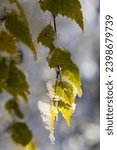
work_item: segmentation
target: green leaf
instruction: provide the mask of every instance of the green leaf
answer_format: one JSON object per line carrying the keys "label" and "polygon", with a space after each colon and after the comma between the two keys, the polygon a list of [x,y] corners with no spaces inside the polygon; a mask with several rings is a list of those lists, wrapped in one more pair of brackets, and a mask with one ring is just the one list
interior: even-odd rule
{"label": "green leaf", "polygon": [[1,69],[0,76],[0,90],[1,92],[5,90],[9,93],[14,97],[17,98],[19,96],[23,97],[25,100],[29,100],[27,99],[27,95],[29,88],[29,87],[24,74],[23,73],[16,65],[16,63],[14,61],[8,62],[6,58],[2,57],[4,58],[0,58],[0,71]]}
{"label": "green leaf", "polygon": [[16,3],[18,1],[16,0],[9,0],[10,3]]}
{"label": "green leaf", "polygon": [[6,59],[4,58],[0,58],[0,93],[3,91],[6,86],[6,81],[8,78],[9,68],[6,63]]}
{"label": "green leaf", "polygon": [[74,97],[73,88],[71,84],[67,82],[63,81],[59,82],[55,85],[56,92],[56,95],[59,96],[62,101],[66,104],[70,105],[71,106],[74,102]]}
{"label": "green leaf", "polygon": [[0,34],[0,50],[2,50],[12,54],[16,53],[17,48],[16,47],[16,42],[13,36],[7,32],[5,31],[1,31]]}
{"label": "green leaf", "polygon": [[80,1],[78,0],[40,0],[39,2],[42,10],[45,11],[50,11],[53,15],[57,16],[59,14],[63,16],[67,16],[67,17],[72,19],[76,21],[79,26],[80,26],[82,30],[84,30],[83,17],[81,7]]}
{"label": "green leaf", "polygon": [[13,99],[9,100],[7,103],[6,101],[5,107],[8,111],[10,113],[14,112],[15,113],[17,117],[22,119],[24,116],[20,109],[18,104],[16,100],[17,99]]}
{"label": "green leaf", "polygon": [[25,93],[28,93],[28,89],[29,87],[24,74],[23,73],[16,65],[14,61],[13,60],[10,64],[10,68],[9,75],[7,81],[7,85],[6,89],[9,93],[15,97],[22,96],[25,100],[29,100],[27,98],[27,94]]}
{"label": "green leaf", "polygon": [[58,101],[58,107],[57,105],[58,110],[59,110],[66,121],[69,127],[70,123],[70,117],[72,113],[71,107],[70,107],[62,101]]}
{"label": "green leaf", "polygon": [[82,96],[81,82],[80,77],[80,72],[78,68],[74,63],[71,58],[71,56],[69,52],[65,50],[62,50],[58,48],[55,49],[49,54],[48,61],[50,68],[54,68],[58,66],[59,64],[61,69],[61,70],[60,74],[61,72],[61,75],[66,77],[75,88],[76,86],[77,91],[79,96]]}
{"label": "green leaf", "polygon": [[53,41],[54,41],[55,36],[54,35],[54,31],[51,25],[47,25],[42,31],[39,35],[37,39],[38,44],[40,42],[45,46],[49,48],[50,48],[50,50],[54,49]]}
{"label": "green leaf", "polygon": [[21,5],[20,4],[18,0],[9,0],[10,3],[15,3],[17,5],[17,9],[18,8],[20,13],[17,15],[21,18],[19,19],[23,19],[22,20],[28,27],[28,23],[23,10]]}
{"label": "green leaf", "polygon": [[29,28],[25,19],[22,14],[22,12],[19,16],[15,11],[11,11],[13,12],[10,12],[7,16],[6,20],[5,25],[8,31],[19,40],[28,46],[34,53],[35,54],[36,54],[34,45],[32,40],[32,36],[31,36]]}
{"label": "green leaf", "polygon": [[50,107],[50,112],[51,116],[50,123],[50,132],[53,132],[54,126],[55,121],[58,121],[58,113],[57,108],[53,105],[51,106]]}
{"label": "green leaf", "polygon": [[32,136],[32,132],[31,131],[25,123],[19,122],[15,122],[17,123],[12,124],[11,129],[11,136],[12,138],[16,143],[21,145],[25,147],[27,145],[31,142],[33,137]]}

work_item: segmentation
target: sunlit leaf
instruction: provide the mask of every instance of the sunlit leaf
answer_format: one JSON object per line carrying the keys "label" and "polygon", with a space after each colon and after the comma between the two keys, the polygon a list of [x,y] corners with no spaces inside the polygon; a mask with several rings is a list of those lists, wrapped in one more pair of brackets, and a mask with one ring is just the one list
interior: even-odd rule
{"label": "sunlit leaf", "polygon": [[60,97],[60,98],[65,104],[72,105],[74,102],[74,97],[73,88],[71,84],[67,82],[63,81],[59,82],[55,85],[56,92],[56,95]]}
{"label": "sunlit leaf", "polygon": [[30,143],[26,145],[25,148],[27,150],[36,150],[36,147],[33,139],[29,142]]}
{"label": "sunlit leaf", "polygon": [[12,54],[15,53],[16,53],[16,48],[17,50],[16,46],[16,42],[13,36],[7,32],[5,31],[1,31],[0,34],[0,50],[2,50]]}
{"label": "sunlit leaf", "polygon": [[5,107],[8,111],[10,113],[14,112],[15,113],[17,117],[22,118],[24,117],[23,113],[22,113],[16,100],[14,99],[9,100],[7,103],[6,101]]}
{"label": "sunlit leaf", "polygon": [[[54,128],[54,124],[56,120],[57,122],[58,118],[58,113],[56,107],[52,105],[50,108],[51,118],[50,122],[51,124],[51,130],[55,129]],[[50,132],[51,132],[51,131],[50,130]]]}
{"label": "sunlit leaf", "polygon": [[25,123],[19,122],[15,122],[17,123],[12,124],[11,129],[11,136],[12,138],[16,143],[21,145],[24,146],[28,145],[32,139],[32,132],[31,131]]}
{"label": "sunlit leaf", "polygon": [[19,40],[25,44],[36,54],[34,45],[32,41],[32,36],[31,36],[29,28],[26,21],[23,21],[26,19],[22,17],[24,16],[21,17],[21,13],[19,16],[15,11],[11,11],[13,12],[10,12],[7,16],[6,20],[5,25],[8,31]]}
{"label": "sunlit leaf", "polygon": [[76,21],[78,23],[82,30],[84,30],[83,17],[81,7],[80,1],[78,0],[40,0],[39,2],[42,10],[45,11],[50,11],[53,15],[57,16],[59,14],[63,16],[67,16],[67,17],[72,19]]}
{"label": "sunlit leaf", "polygon": [[80,72],[78,68],[74,63],[71,58],[71,56],[69,52],[65,50],[62,50],[58,48],[57,48],[53,50],[50,54],[48,58],[48,61],[50,68],[54,68],[58,66],[59,64],[61,68],[61,75],[66,77],[70,82],[71,83],[72,83],[75,88],[76,86],[77,91],[79,96],[82,96],[81,82],[80,77]]}
{"label": "sunlit leaf", "polygon": [[45,27],[39,35],[37,39],[38,44],[40,42],[45,46],[49,48],[50,48],[51,51],[54,47],[53,43],[54,39],[54,31],[51,25],[49,25]]}
{"label": "sunlit leaf", "polygon": [[52,143],[56,142],[55,141],[54,132],[54,124],[56,120],[57,122],[58,118],[58,111],[56,107],[52,105],[52,106],[49,104],[45,102],[39,100],[38,105],[39,110],[41,114],[41,117],[45,126],[46,129],[50,131],[49,137]]}
{"label": "sunlit leaf", "polygon": [[70,107],[62,101],[58,101],[58,107],[57,105],[58,110],[59,110],[66,121],[68,126],[70,125],[70,117],[72,113],[71,107]]}

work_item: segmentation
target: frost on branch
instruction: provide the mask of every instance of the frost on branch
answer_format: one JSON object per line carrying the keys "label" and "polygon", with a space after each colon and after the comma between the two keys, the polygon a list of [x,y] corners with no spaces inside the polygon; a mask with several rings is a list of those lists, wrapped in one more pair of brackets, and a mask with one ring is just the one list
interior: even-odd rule
{"label": "frost on branch", "polygon": [[41,101],[38,102],[38,107],[41,114],[41,117],[45,125],[45,128],[50,131],[49,137],[51,141],[52,145],[53,144],[55,143],[54,130],[54,122],[58,120],[57,117],[58,119],[58,112],[55,106],[52,105],[51,107],[51,105]]}
{"label": "frost on branch", "polygon": [[55,140],[54,133],[54,125],[55,121],[58,121],[58,112],[60,112],[65,120],[68,126],[70,125],[70,118],[72,114],[75,110],[76,105],[75,102],[75,97],[74,90],[72,86],[69,82],[63,81],[56,82],[56,83],[52,81],[48,81],[46,85],[47,86],[48,94],[49,97],[47,98],[50,98],[50,104],[49,104],[46,102],[39,101],[38,103],[38,107],[41,114],[41,117],[45,125],[45,128],[50,131],[49,137],[52,143],[54,144]]}
{"label": "frost on branch", "polygon": [[53,100],[58,101],[60,100],[60,98],[57,94],[56,96],[54,85],[56,84],[50,80],[50,82],[49,80],[46,84],[48,92],[48,94],[47,94],[51,100],[55,99]]}

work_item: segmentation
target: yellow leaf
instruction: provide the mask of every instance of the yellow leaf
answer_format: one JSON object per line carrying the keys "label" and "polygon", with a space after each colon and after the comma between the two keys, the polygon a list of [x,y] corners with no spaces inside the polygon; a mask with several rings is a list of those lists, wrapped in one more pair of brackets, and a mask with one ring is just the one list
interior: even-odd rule
{"label": "yellow leaf", "polygon": [[[56,107],[52,105],[50,108],[51,118],[50,123],[51,121],[51,129],[50,130],[54,130],[54,122],[58,120],[58,112]],[[51,132],[52,131],[50,131],[50,132]]]}
{"label": "yellow leaf", "polygon": [[61,100],[66,104],[70,105],[71,106],[74,102],[74,98],[73,87],[72,86],[69,82],[61,81],[59,82],[55,85],[56,93],[56,95],[60,97],[60,101]]}
{"label": "yellow leaf", "polygon": [[7,32],[5,31],[1,31],[0,34],[0,50],[2,50],[12,54],[15,53],[16,53],[17,48],[16,47],[16,42],[13,36]]}
{"label": "yellow leaf", "polygon": [[68,78],[68,80],[72,85],[74,87],[77,89],[78,96],[81,97],[82,95],[81,81],[80,77],[80,73],[79,69],[76,64],[72,61],[71,56],[71,54],[66,50],[67,49],[63,50],[59,48],[56,48],[49,54],[48,61],[50,68],[54,68],[58,66],[59,64],[61,69],[60,73],[63,77],[64,75],[67,80]]}
{"label": "yellow leaf", "polygon": [[36,148],[33,138],[25,147],[26,150],[36,150]]}
{"label": "yellow leaf", "polygon": [[59,110],[66,121],[68,126],[70,126],[70,117],[72,113],[72,111],[71,107],[68,106],[68,105],[61,101],[59,101],[58,104],[57,109],[58,107],[58,111]]}

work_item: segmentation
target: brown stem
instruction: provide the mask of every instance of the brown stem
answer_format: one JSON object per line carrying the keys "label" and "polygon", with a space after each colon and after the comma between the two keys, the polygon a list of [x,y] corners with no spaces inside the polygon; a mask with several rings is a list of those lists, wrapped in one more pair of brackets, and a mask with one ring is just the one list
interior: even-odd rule
{"label": "brown stem", "polygon": [[[56,71],[56,79],[55,90],[55,94],[56,92],[56,86],[58,82],[59,74],[59,66],[58,64]],[[53,15],[53,19],[54,27],[55,34],[57,37],[57,33],[56,22],[56,17],[57,16]]]}
{"label": "brown stem", "polygon": [[[56,88],[57,84],[59,81],[59,76],[61,81],[60,69],[60,65],[57,65],[56,70],[56,77],[55,90],[55,94],[56,92]],[[53,15],[53,19],[54,27],[55,35],[57,38],[57,32],[56,21],[56,17],[57,16]],[[56,106],[57,104],[55,100],[53,100],[53,105]]]}
{"label": "brown stem", "polygon": [[56,36],[57,36],[57,32],[56,23],[56,16],[54,14],[53,16],[54,28]]}

